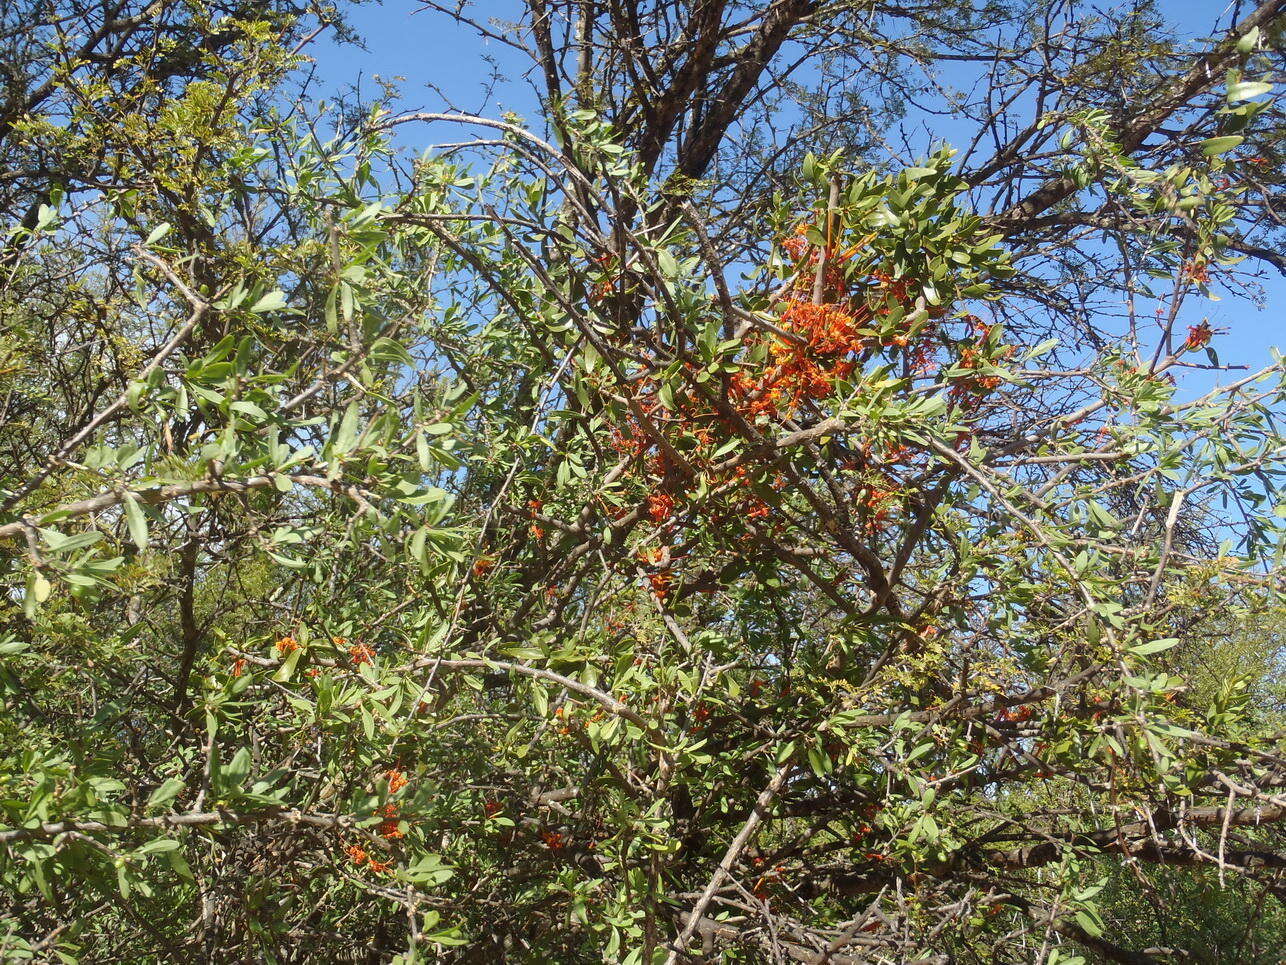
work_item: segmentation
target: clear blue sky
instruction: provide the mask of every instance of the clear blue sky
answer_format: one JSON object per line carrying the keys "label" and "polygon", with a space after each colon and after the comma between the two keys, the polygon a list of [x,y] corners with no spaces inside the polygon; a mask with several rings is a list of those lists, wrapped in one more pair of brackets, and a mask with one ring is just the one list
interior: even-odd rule
{"label": "clear blue sky", "polygon": [[[528,64],[506,44],[477,36],[471,29],[456,27],[448,17],[431,12],[417,13],[415,0],[390,0],[349,9],[350,25],[365,39],[365,50],[321,40],[311,50],[325,89],[356,83],[368,98],[379,91],[372,78],[397,79],[402,93],[401,106],[407,109],[441,110],[448,107],[495,116],[511,110],[535,122],[539,111],[531,88],[522,75]],[[1214,328],[1228,330],[1214,343],[1222,362],[1260,367],[1267,362],[1269,345],[1286,349],[1286,322],[1281,318],[1286,301],[1286,280],[1270,268],[1263,277],[1265,307],[1259,308],[1245,299],[1227,296],[1216,302],[1188,301],[1183,314],[1183,324],[1194,324],[1207,316]],[[1199,38],[1225,8],[1208,0],[1162,0],[1161,7],[1183,36]],[[517,18],[518,0],[482,0],[472,8],[487,18]],[[969,134],[938,118],[929,118],[932,135],[959,142]],[[404,144],[416,147],[415,138],[437,139],[437,133],[422,128],[399,131]],[[492,88],[491,81],[496,70],[508,76]],[[958,83],[963,87],[968,81],[962,74]],[[1207,382],[1198,376],[1193,383]]]}

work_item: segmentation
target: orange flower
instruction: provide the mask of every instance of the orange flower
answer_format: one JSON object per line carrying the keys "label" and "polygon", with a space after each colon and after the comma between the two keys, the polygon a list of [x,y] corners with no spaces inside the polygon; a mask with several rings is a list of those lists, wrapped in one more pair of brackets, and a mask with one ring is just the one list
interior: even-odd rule
{"label": "orange flower", "polygon": [[529,532],[532,537],[537,540],[543,540],[546,535],[546,530],[537,524],[532,524],[529,529]]}
{"label": "orange flower", "polygon": [[371,859],[369,862],[369,867],[372,872],[379,873],[384,873],[388,872],[392,865],[392,863]]}
{"label": "orange flower", "polygon": [[369,860],[368,853],[359,845],[355,844],[346,848],[345,852],[352,862],[357,865],[361,865]]}
{"label": "orange flower", "polygon": [[652,520],[659,523],[665,521],[672,515],[675,503],[673,497],[663,492],[653,492],[647,498],[648,514]]}
{"label": "orange flower", "polygon": [[276,650],[283,655],[299,649],[299,645],[293,636],[284,636],[276,641]]}
{"label": "orange flower", "polygon": [[1184,348],[1191,351],[1200,349],[1208,344],[1212,338],[1213,332],[1208,322],[1203,320],[1198,326],[1189,326],[1187,338],[1184,343]]}
{"label": "orange flower", "polygon": [[474,561],[472,568],[473,576],[481,578],[495,566],[495,560],[490,557],[481,557]]}
{"label": "orange flower", "polygon": [[235,678],[241,676],[246,668],[247,662],[245,658],[239,657],[234,660],[231,671],[231,676]]}
{"label": "orange flower", "polygon": [[547,847],[554,851],[563,848],[566,842],[562,834],[555,832],[546,831],[541,833],[541,837]]}
{"label": "orange flower", "polygon": [[648,580],[653,592],[659,600],[664,600],[668,592],[669,585],[672,579],[671,573],[667,569],[659,572],[648,575]]}
{"label": "orange flower", "polygon": [[359,667],[363,664],[368,663],[372,663],[376,652],[368,645],[364,644],[356,644],[348,650],[351,659],[355,667]]}
{"label": "orange flower", "polygon": [[408,780],[400,770],[393,768],[384,773],[389,786],[389,793],[395,793],[408,784]]}
{"label": "orange flower", "polygon": [[1199,259],[1194,259],[1184,263],[1181,267],[1181,274],[1198,283],[1207,283],[1209,280],[1208,268],[1205,262]]}
{"label": "orange flower", "polygon": [[668,557],[668,548],[651,548],[638,551],[638,556],[641,562],[654,566],[659,565],[666,561]]}
{"label": "orange flower", "polygon": [[404,837],[404,832],[400,829],[398,819],[394,818],[382,822],[379,827],[379,832],[385,839],[394,839]]}

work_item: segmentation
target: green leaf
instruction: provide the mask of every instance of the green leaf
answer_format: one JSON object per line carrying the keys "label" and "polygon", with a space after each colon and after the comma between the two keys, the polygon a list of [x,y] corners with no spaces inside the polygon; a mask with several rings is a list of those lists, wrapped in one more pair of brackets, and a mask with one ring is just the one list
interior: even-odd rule
{"label": "green leaf", "polygon": [[230,408],[234,411],[249,415],[258,420],[267,420],[268,416],[266,412],[259,406],[246,400],[237,400],[232,402]]}
{"label": "green leaf", "polygon": [[1260,35],[1260,28],[1256,26],[1238,40],[1236,47],[1237,51],[1244,54],[1253,50],[1257,45]]}
{"label": "green leaf", "polygon": [[934,746],[933,742],[925,742],[913,749],[906,759],[906,763],[910,763],[931,750]]}
{"label": "green leaf", "polygon": [[81,533],[68,536],[50,528],[40,528],[40,532],[45,543],[52,552],[59,553],[67,553],[93,545],[102,539],[102,534],[96,530],[89,530]]}
{"label": "green leaf", "polygon": [[1200,144],[1203,153],[1209,157],[1223,154],[1236,148],[1244,141],[1244,137],[1237,135],[1227,135],[1203,140]]}
{"label": "green leaf", "polygon": [[338,429],[332,441],[332,450],[339,454],[344,454],[351,450],[355,443],[357,435],[357,424],[359,413],[359,404],[355,400],[347,407]]}
{"label": "green leaf", "polygon": [[413,366],[416,362],[405,347],[391,338],[382,337],[375,340],[371,345],[370,352],[371,357],[379,360],[399,362],[408,366]]}
{"label": "green leaf", "polygon": [[814,746],[809,748],[807,756],[811,767],[815,774],[819,777],[824,777],[833,768],[829,757],[821,747]]}
{"label": "green leaf", "polygon": [[1177,638],[1166,638],[1142,644],[1129,648],[1131,653],[1142,655],[1148,655],[1164,651],[1172,648],[1180,642]]}
{"label": "green leaf", "polygon": [[144,247],[149,247],[164,238],[170,231],[172,227],[169,222],[163,222],[152,230],[147,237],[144,243]]}
{"label": "green leaf", "polygon": [[140,503],[134,494],[130,493],[125,496],[123,504],[127,526],[131,539],[139,550],[143,551],[147,548],[149,532],[147,519]]}
{"label": "green leaf", "polygon": [[1256,81],[1246,81],[1237,83],[1229,84],[1227,90],[1227,101],[1232,102],[1251,99],[1271,92],[1273,85],[1269,83]]}
{"label": "green leaf", "polygon": [[291,679],[304,652],[303,648],[297,648],[291,651],[277,671],[274,674],[272,679],[277,682],[287,682]]}
{"label": "green leaf", "polygon": [[239,788],[244,782],[250,771],[251,761],[251,755],[248,748],[242,746],[231,759],[222,769],[221,775],[227,787]]}
{"label": "green leaf", "polygon": [[414,532],[409,541],[408,551],[412,559],[422,564],[426,562],[427,558],[426,551],[426,541],[428,530],[428,526],[421,526]]}
{"label": "green leaf", "polygon": [[138,851],[139,854],[145,854],[164,853],[178,849],[181,846],[177,840],[170,838],[157,838],[147,841]]}
{"label": "green leaf", "polygon": [[192,872],[181,850],[173,850],[166,853],[171,867],[179,876],[189,880],[195,879]]}
{"label": "green leaf", "polygon": [[257,314],[280,310],[286,307],[286,301],[285,294],[278,289],[261,296],[250,308],[250,312]]}
{"label": "green leaf", "polygon": [[1086,932],[1095,937],[1101,936],[1103,932],[1103,924],[1101,919],[1093,908],[1088,908],[1076,911],[1075,916],[1076,920]]}
{"label": "green leaf", "polygon": [[147,808],[152,809],[160,809],[168,806],[186,786],[185,782],[178,778],[172,777],[167,779],[153,791],[147,802]]}

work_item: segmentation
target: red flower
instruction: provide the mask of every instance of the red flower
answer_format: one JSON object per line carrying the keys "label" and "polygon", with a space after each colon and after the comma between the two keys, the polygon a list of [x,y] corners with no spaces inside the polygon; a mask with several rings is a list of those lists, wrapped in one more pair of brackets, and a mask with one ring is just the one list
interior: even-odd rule
{"label": "red flower", "polygon": [[359,667],[365,663],[371,663],[375,655],[375,651],[368,645],[364,644],[356,644],[348,650],[351,659],[355,667]]}
{"label": "red flower", "polygon": [[352,862],[357,865],[361,865],[369,860],[368,853],[359,845],[355,844],[346,848],[345,852]]}
{"label": "red flower", "polygon": [[1207,283],[1209,280],[1208,267],[1204,261],[1197,259],[1192,259],[1181,264],[1181,274],[1198,283]]}
{"label": "red flower", "polygon": [[284,636],[276,641],[275,646],[279,654],[286,654],[292,652],[298,649],[299,645],[293,636]]}
{"label": "red flower", "polygon": [[400,828],[398,819],[390,819],[381,823],[379,827],[379,832],[385,839],[394,839],[404,837],[404,833]]}
{"label": "red flower", "polygon": [[1208,322],[1203,320],[1198,326],[1189,326],[1187,338],[1184,343],[1184,348],[1188,350],[1197,350],[1207,345],[1211,340],[1213,332]]}
{"label": "red flower", "polygon": [[667,595],[672,576],[669,570],[664,570],[659,572],[651,574],[647,577],[653,593],[660,600],[664,600]]}
{"label": "red flower", "polygon": [[665,521],[672,515],[674,507],[674,500],[669,494],[662,492],[654,492],[647,497],[648,514],[652,520],[659,523]]}
{"label": "red flower", "polygon": [[669,553],[668,548],[653,548],[641,550],[638,553],[639,560],[653,566],[658,566],[663,564],[669,559]]}
{"label": "red flower", "polygon": [[408,784],[408,780],[400,770],[393,768],[384,773],[387,780],[390,793],[395,793]]}

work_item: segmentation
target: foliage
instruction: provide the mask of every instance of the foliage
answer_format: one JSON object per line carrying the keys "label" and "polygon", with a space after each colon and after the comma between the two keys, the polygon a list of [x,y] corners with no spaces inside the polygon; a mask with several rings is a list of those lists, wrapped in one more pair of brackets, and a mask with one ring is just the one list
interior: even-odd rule
{"label": "foliage", "polygon": [[[615,100],[618,64],[589,62],[572,93],[547,79],[548,133],[509,118],[316,107],[289,85],[313,25],[299,9],[171,7],[129,55],[73,57],[75,37],[47,67],[51,95],[27,98],[2,137],[11,158],[63,158],[11,187],[0,313],[0,571],[7,587],[1,619],[0,946],[13,960],[167,960],[177,949],[211,960],[674,961],[718,954],[725,961],[1154,961],[1212,935],[1265,961],[1283,927],[1277,904],[1230,930],[1231,913],[1281,900],[1284,820],[1280,661],[1282,360],[1208,390],[1191,377],[1219,365],[1212,327],[1188,308],[1257,244],[1255,173],[1271,162],[1239,153],[1274,111],[1260,47],[1277,11],[1269,2],[1200,59],[1232,69],[1180,164],[1140,152],[1155,127],[1211,92],[1186,78],[1145,91],[1151,130],[1092,106],[1038,118],[1075,156],[1013,203],[989,210],[975,193],[990,175],[949,148],[879,164],[842,150],[807,152],[747,209],[719,200],[747,185],[717,178],[730,116],[716,130],[637,120]],[[821,58],[811,4],[782,2],[754,15],[760,46],[725,65],[723,4],[693,5],[693,35],[712,30],[704,90],[737,90],[739,69],[769,64],[789,36]],[[1067,291],[1086,281],[1081,255],[1112,265],[1113,285],[1159,302],[1157,325],[1084,322]],[[1076,207],[1094,198],[1148,220],[1112,236],[1122,260],[1047,232],[1107,215]],[[396,139],[424,124],[484,131],[407,159]],[[1172,928],[1144,905],[1161,893],[1188,911]],[[531,3],[538,60],[558,47]],[[209,41],[174,64],[188,29]],[[836,5],[844,30],[860,5]]]}

